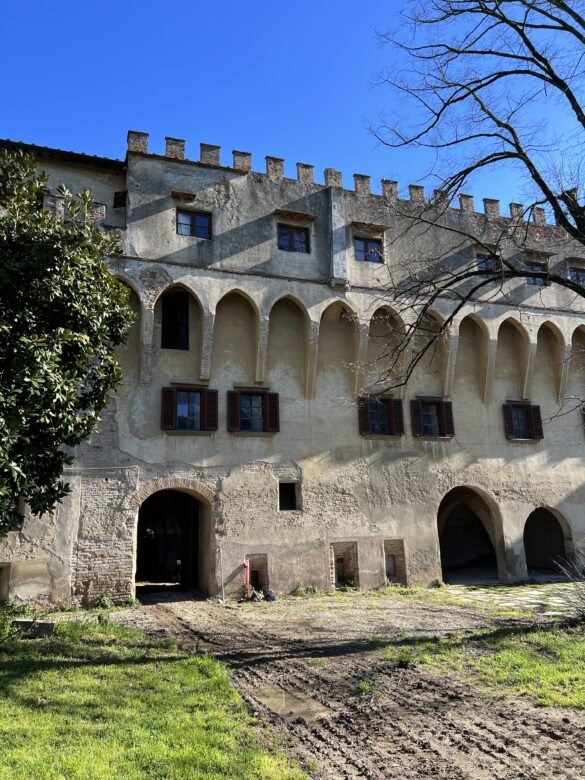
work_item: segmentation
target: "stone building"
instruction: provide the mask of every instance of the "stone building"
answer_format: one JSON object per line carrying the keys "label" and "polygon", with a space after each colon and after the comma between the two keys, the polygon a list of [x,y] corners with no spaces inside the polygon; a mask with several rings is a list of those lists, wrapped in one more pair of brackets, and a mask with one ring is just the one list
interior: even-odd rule
{"label": "stone building", "polygon": [[[407,248],[389,239],[399,220],[397,183],[383,180],[381,194],[371,194],[369,176],[355,175],[353,189],[344,189],[339,171],[326,169],[323,184],[315,183],[312,165],[298,163],[296,178],[284,177],[284,160],[267,156],[265,173],[253,172],[250,153],[235,151],[230,165],[222,164],[219,147],[201,144],[199,161],[187,160],[184,141],[167,137],[165,155],[148,152],[148,134],[130,131],[125,161],[7,142],[2,145],[29,149],[50,178],[45,207],[60,210],[57,186],[63,182],[74,192],[89,186],[97,202],[91,218],[122,232],[124,256],[109,261],[113,274],[128,286],[137,319],[120,354],[125,382],[104,415],[100,432],[79,450],[66,476],[73,490],[52,517],[27,517],[23,530],[0,540],[0,598],[90,603],[104,593],[119,599],[134,595],[137,582],[173,583],[208,594],[241,589],[246,561],[253,585],[282,593],[309,583],[321,589],[349,582],[370,589],[391,580],[423,584],[459,574],[518,582],[585,547],[585,430],[578,404],[559,416],[565,398],[585,398],[585,376],[580,356],[585,346],[584,306],[565,290],[515,281],[501,294],[470,302],[460,311],[445,343],[419,364],[407,385],[379,402],[355,403],[376,379],[372,367],[402,326],[399,314],[389,309],[383,291],[389,276],[401,273]],[[585,250],[540,216],[528,229],[524,261],[548,264],[558,272],[585,278]],[[460,207],[448,215],[454,226],[503,230],[509,222],[495,201],[484,200],[484,213],[475,213],[473,199],[462,195]],[[445,234],[428,230],[417,240],[445,252]],[[428,321],[438,323],[450,304],[440,301]],[[475,249],[471,243],[453,255],[473,260]],[[422,188],[410,186],[410,201],[424,199]]]}

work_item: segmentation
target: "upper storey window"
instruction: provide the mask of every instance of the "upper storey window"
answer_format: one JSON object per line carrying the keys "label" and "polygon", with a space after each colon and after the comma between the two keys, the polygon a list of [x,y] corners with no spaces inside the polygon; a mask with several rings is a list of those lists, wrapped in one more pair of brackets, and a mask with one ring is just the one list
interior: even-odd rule
{"label": "upper storey window", "polygon": [[192,236],[204,239],[211,239],[212,233],[211,214],[202,212],[195,212],[176,209],[176,228],[177,234],[184,236]]}
{"label": "upper storey window", "polygon": [[570,279],[580,285],[585,286],[585,268],[571,267],[570,270]]}
{"label": "upper storey window", "polygon": [[382,241],[379,239],[354,237],[354,247],[355,259],[358,261],[363,261],[379,263],[383,262]]}
{"label": "upper storey window", "polygon": [[189,304],[188,293],[179,290],[165,292],[162,297],[162,327],[161,348],[168,349],[189,350]]}
{"label": "upper storey window", "polygon": [[284,251],[310,253],[309,231],[308,227],[293,226],[293,225],[278,224],[278,248]]}
{"label": "upper storey window", "polygon": [[508,439],[543,439],[543,431],[540,407],[526,402],[518,402],[508,401],[503,406],[505,434]]}
{"label": "upper storey window", "polygon": [[412,427],[413,435],[417,437],[453,437],[455,434],[452,407],[451,402],[440,399],[427,398],[429,399],[419,399],[411,401],[411,407]]}
{"label": "upper storey window", "polygon": [[[547,268],[547,264],[542,262],[526,262],[526,269],[534,273],[546,273],[548,269]],[[546,286],[547,282],[544,276],[542,277],[538,277],[528,277],[526,280],[528,285],[541,286]]]}
{"label": "upper storey window", "polygon": [[494,255],[482,253],[477,253],[477,269],[483,274],[488,275],[493,272],[496,272],[500,270],[500,261],[498,257]]}

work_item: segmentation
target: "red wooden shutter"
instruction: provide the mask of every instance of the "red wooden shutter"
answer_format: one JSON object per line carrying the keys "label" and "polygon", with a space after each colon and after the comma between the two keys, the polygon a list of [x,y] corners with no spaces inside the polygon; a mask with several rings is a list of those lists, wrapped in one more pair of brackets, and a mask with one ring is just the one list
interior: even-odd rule
{"label": "red wooden shutter", "polygon": [[530,421],[531,437],[534,439],[543,439],[544,437],[541,415],[540,406],[536,405],[531,405],[529,409],[530,413]]}
{"label": "red wooden shutter", "polygon": [[449,437],[453,437],[455,434],[452,407],[452,402],[448,401],[442,401],[439,408],[440,416],[440,425],[441,429],[440,432],[442,436]]}
{"label": "red wooden shutter", "polygon": [[176,430],[176,389],[173,387],[163,387],[161,397],[161,430]]}
{"label": "red wooden shutter", "polygon": [[505,403],[503,406],[504,422],[505,432],[506,438],[511,439],[515,439],[513,422],[512,407],[510,404]]}
{"label": "red wooden shutter", "polygon": [[423,435],[422,405],[421,401],[415,400],[411,400],[411,419],[413,436],[418,437]]}
{"label": "red wooden shutter", "polygon": [[237,391],[227,391],[227,428],[228,432],[235,432],[240,430],[240,393]]}
{"label": "red wooden shutter", "polygon": [[265,432],[279,432],[280,428],[279,421],[279,393],[266,393],[265,404]]}
{"label": "red wooden shutter", "polygon": [[358,413],[358,419],[359,433],[362,435],[366,435],[370,434],[370,424],[369,403],[369,399],[366,397],[362,397],[357,399]]}
{"label": "red wooden shutter", "polygon": [[214,389],[209,389],[201,391],[204,412],[204,416],[202,416],[202,429],[209,431],[217,431],[218,427],[218,391]]}
{"label": "red wooden shutter", "polygon": [[404,434],[404,428],[403,407],[401,399],[388,399],[387,401],[391,426],[391,431],[392,435],[400,436]]}

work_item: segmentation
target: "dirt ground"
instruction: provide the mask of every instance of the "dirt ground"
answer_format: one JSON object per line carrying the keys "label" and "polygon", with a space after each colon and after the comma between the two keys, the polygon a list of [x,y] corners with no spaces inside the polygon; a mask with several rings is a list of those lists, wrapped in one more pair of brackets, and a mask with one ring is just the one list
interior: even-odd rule
{"label": "dirt ground", "polygon": [[312,778],[338,778],[470,780],[579,779],[585,778],[585,717],[581,713],[553,708],[538,708],[525,701],[495,699],[480,695],[476,689],[426,668],[385,661],[379,643],[388,639],[442,636],[457,631],[488,627],[523,618],[501,618],[468,606],[420,603],[395,597],[354,597],[286,598],[271,604],[224,605],[179,594],[151,594],[141,606],[116,615],[118,621],[143,628],[153,635],[174,636],[185,646],[211,653],[231,666],[234,685],[260,718],[267,722]]}

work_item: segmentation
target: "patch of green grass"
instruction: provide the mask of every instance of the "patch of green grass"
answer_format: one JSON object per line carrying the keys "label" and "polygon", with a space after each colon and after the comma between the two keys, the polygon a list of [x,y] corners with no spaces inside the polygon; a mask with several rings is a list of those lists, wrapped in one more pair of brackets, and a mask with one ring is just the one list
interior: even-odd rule
{"label": "patch of green grass", "polygon": [[540,706],[563,706],[585,710],[585,626],[570,627],[559,624],[553,624],[547,627],[516,626],[487,629],[471,633],[457,634],[441,639],[417,639],[402,637],[386,646],[384,657],[388,660],[426,664],[445,671],[451,671],[497,695],[529,696]]}
{"label": "patch of green grass", "polygon": [[360,680],[357,686],[359,691],[363,694],[367,694],[372,695],[377,693],[377,687],[371,682],[367,680],[363,679],[364,680]]}
{"label": "patch of green grass", "polygon": [[209,657],[191,655],[179,649],[173,641],[152,641],[139,631],[132,631],[113,624],[66,622],[57,625],[55,637],[39,640],[9,639],[0,645],[0,778],[37,780],[141,780],[148,777],[158,780],[221,780],[228,778],[299,780],[305,774],[294,768],[264,733],[257,728],[242,701],[230,685],[228,673],[222,665]]}
{"label": "patch of green grass", "polygon": [[327,666],[329,662],[325,659],[321,658],[315,658],[308,661],[308,665],[309,665],[315,668],[323,668]]}

